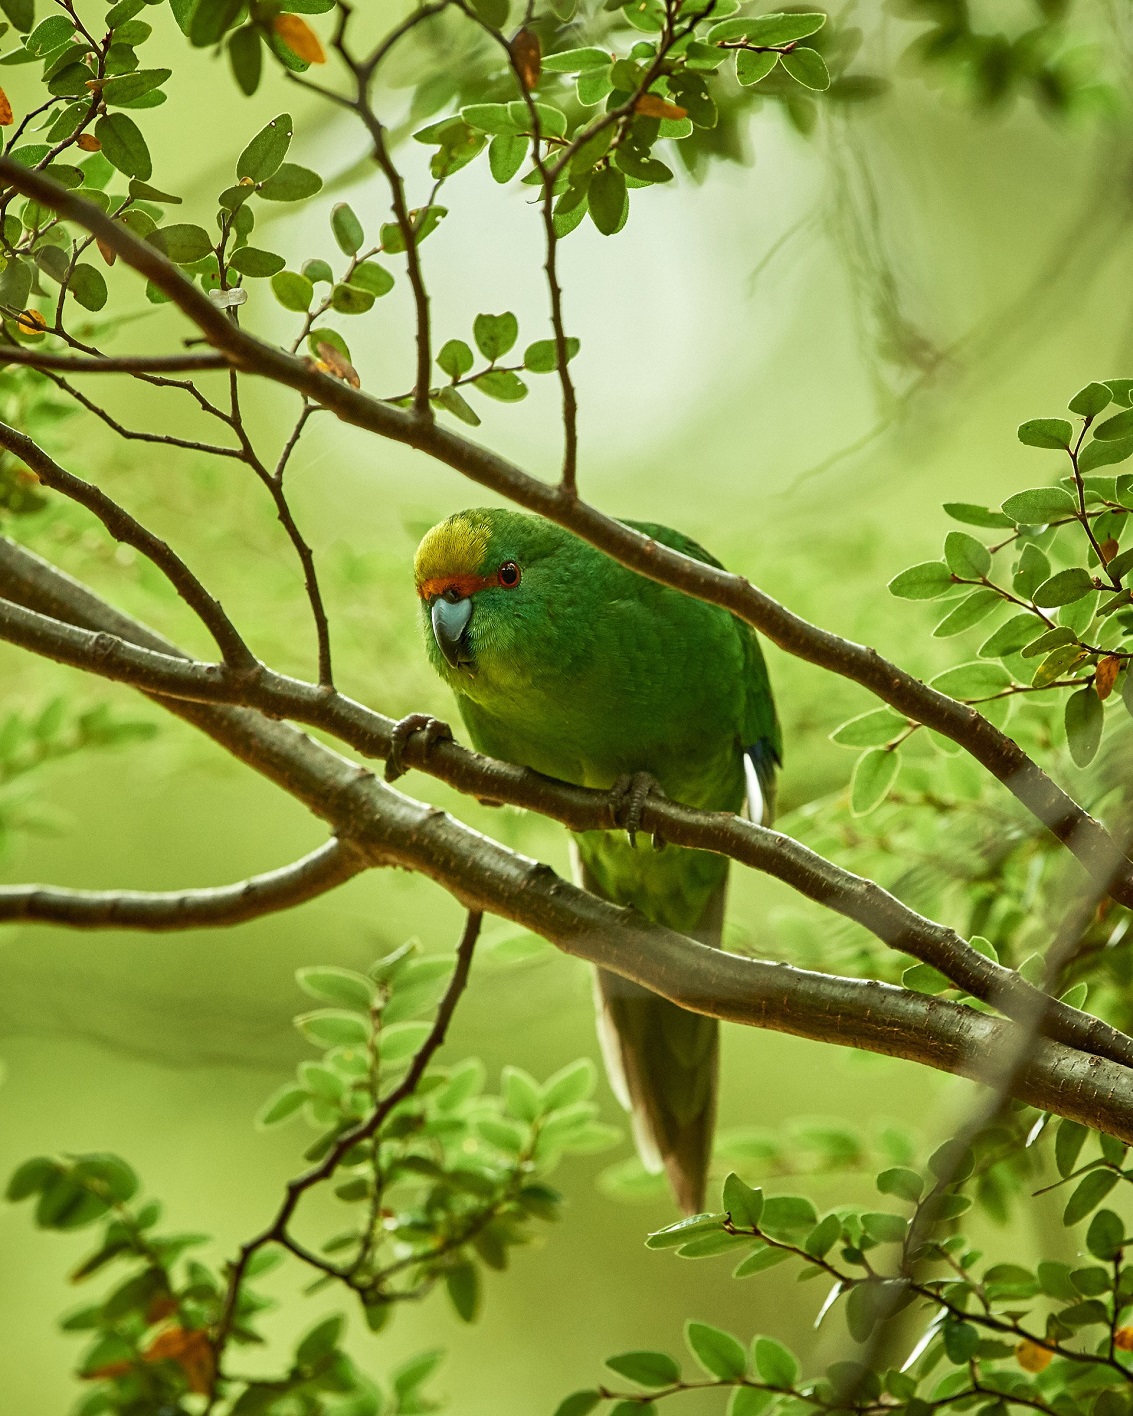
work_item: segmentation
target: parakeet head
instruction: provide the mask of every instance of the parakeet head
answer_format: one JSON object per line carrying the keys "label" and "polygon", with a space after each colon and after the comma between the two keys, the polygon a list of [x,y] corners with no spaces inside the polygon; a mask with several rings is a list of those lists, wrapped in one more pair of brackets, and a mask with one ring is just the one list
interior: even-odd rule
{"label": "parakeet head", "polygon": [[433,527],[420,542],[415,559],[415,576],[427,649],[434,668],[459,692],[475,697],[514,678],[528,680],[551,649],[548,641],[554,622],[573,599],[573,553],[589,551],[576,537],[541,518],[509,510],[480,508],[462,511]]}

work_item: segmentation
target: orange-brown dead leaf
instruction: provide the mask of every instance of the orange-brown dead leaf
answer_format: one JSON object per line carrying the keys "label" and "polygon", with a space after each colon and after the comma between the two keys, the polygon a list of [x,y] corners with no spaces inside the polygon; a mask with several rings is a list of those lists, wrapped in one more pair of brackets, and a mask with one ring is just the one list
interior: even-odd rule
{"label": "orange-brown dead leaf", "polygon": [[357,372],[350,362],[333,346],[321,341],[317,346],[317,352],[320,359],[330,374],[346,382],[352,387],[356,389],[360,388],[360,378]]}
{"label": "orange-brown dead leaf", "polygon": [[177,1301],[170,1293],[159,1293],[151,1301],[146,1311],[146,1319],[149,1324],[155,1324],[162,1321],[177,1311],[178,1305]]}
{"label": "orange-brown dead leaf", "polygon": [[533,90],[538,84],[542,70],[541,46],[537,35],[526,29],[521,29],[511,43],[510,50],[514,64],[525,90]]}
{"label": "orange-brown dead leaf", "polygon": [[1015,1354],[1018,1364],[1026,1371],[1032,1373],[1039,1373],[1046,1369],[1051,1363],[1053,1354],[1047,1349],[1032,1341],[1024,1339],[1015,1347]]}
{"label": "orange-brown dead leaf", "polygon": [[32,309],[26,309],[17,316],[16,324],[21,331],[28,334],[34,334],[44,332],[47,328],[45,319],[40,312]]}
{"label": "orange-brown dead leaf", "polygon": [[0,88],[0,126],[10,126],[14,121],[14,115],[10,101],[2,88]]}
{"label": "orange-brown dead leaf", "polygon": [[133,1368],[133,1364],[127,1361],[116,1361],[92,1370],[79,1373],[81,1379],[90,1381],[109,1380],[128,1374]]}
{"label": "orange-brown dead leaf", "polygon": [[1121,663],[1116,656],[1108,656],[1100,661],[1095,672],[1095,688],[1099,699],[1104,701],[1113,690]]}
{"label": "orange-brown dead leaf", "polygon": [[1109,536],[1100,546],[1101,557],[1104,564],[1108,564],[1118,552],[1119,544],[1115,538]]}
{"label": "orange-brown dead leaf", "polygon": [[687,117],[687,110],[652,93],[646,93],[639,96],[634,105],[634,109],[640,116],[662,119],[679,119]]}
{"label": "orange-brown dead leaf", "polygon": [[314,30],[297,14],[283,13],[276,16],[272,22],[273,29],[282,41],[301,59],[312,64],[322,64],[326,62],[326,56],[320,40]]}
{"label": "orange-brown dead leaf", "polygon": [[96,245],[104,261],[108,266],[112,266],[115,262],[117,257],[115,250],[101,239],[96,239]]}
{"label": "orange-brown dead leaf", "polygon": [[190,1391],[199,1394],[206,1394],[210,1391],[215,1373],[215,1353],[206,1333],[202,1330],[189,1330],[178,1327],[172,1327],[160,1333],[143,1355],[145,1362],[171,1361],[182,1368]]}
{"label": "orange-brown dead leaf", "polygon": [[76,141],[78,147],[83,150],[89,152],[96,152],[101,150],[101,143],[94,134],[88,133],[84,133],[79,135]]}
{"label": "orange-brown dead leaf", "polygon": [[1133,1327],[1128,1326],[1124,1326],[1117,1329],[1114,1334],[1114,1344],[1117,1349],[1124,1351],[1133,1351]]}

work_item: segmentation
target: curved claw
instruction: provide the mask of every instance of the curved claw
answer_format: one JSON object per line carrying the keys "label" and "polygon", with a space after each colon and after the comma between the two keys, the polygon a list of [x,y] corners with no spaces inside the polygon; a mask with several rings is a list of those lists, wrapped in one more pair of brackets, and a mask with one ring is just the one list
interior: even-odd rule
{"label": "curved claw", "polygon": [[[656,779],[646,771],[619,776],[610,792],[610,807],[613,824],[624,828],[632,848],[636,849],[636,837],[642,826],[642,820],[646,800],[651,793],[664,797],[664,793]],[[657,834],[653,834],[653,847],[659,850],[665,845],[664,840]]]}
{"label": "curved claw", "polygon": [[425,733],[424,747],[426,752],[438,741],[452,741],[452,731],[448,724],[427,714],[413,712],[396,723],[392,731],[390,748],[386,761],[384,773],[385,780],[392,783],[408,770],[403,760],[403,753],[410,739],[419,732]]}

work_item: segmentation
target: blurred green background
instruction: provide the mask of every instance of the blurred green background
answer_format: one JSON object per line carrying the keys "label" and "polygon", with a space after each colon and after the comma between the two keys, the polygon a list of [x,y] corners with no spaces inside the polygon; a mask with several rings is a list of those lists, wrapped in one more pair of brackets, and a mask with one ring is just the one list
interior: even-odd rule
{"label": "blurred green background", "polygon": [[[644,194],[624,235],[607,241],[587,223],[562,249],[569,331],[580,337],[581,489],[605,510],[675,524],[798,611],[924,671],[957,658],[957,644],[927,639],[928,613],[889,601],[884,583],[903,566],[939,553],[944,499],[992,502],[1040,477],[1013,430],[1021,419],[1055,412],[1088,379],[1129,374],[1133,325],[1128,295],[1133,137],[1120,116],[1057,126],[1026,105],[988,118],[897,67],[896,88],[878,104],[831,114],[806,141],[769,110],[752,123],[754,163]],[[289,1020],[301,1005],[293,969],[322,961],[360,967],[414,935],[430,950],[453,947],[461,913],[437,888],[402,874],[376,872],[292,913],[230,930],[161,937],[0,928],[0,1172],[38,1151],[113,1149],[131,1160],[175,1227],[212,1233],[218,1258],[266,1221],[304,1143],[298,1127],[258,1134],[250,1118],[306,1050]],[[645,1230],[673,1217],[663,1197],[630,1206],[595,1188],[598,1171],[631,1151],[564,1166],[565,1220],[488,1284],[485,1315],[474,1329],[459,1325],[441,1294],[405,1309],[378,1339],[352,1313],[350,1350],[376,1376],[424,1345],[451,1349],[435,1388],[466,1416],[550,1411],[562,1393],[593,1381],[606,1353],[673,1342],[688,1315],[835,1353],[841,1332],[805,1337],[823,1293],[776,1273],[736,1286],[722,1264],[688,1265],[642,1248]],[[0,651],[0,711],[36,709],[61,690],[83,705],[109,699],[161,728],[144,746],[67,761],[41,774],[31,800],[2,799],[30,827],[10,833],[0,879],[146,888],[223,883],[282,863],[319,843],[322,829],[290,801],[147,704],[10,651]],[[290,470],[294,508],[319,558],[331,607],[340,688],[388,713],[453,711],[420,650],[411,575],[412,548],[429,523],[485,497],[448,470],[318,417]],[[273,666],[310,677],[314,650],[296,563],[247,469],[119,442],[85,414],[57,433],[70,467],[97,480],[175,541]],[[845,1117],[868,1130],[895,1119],[940,1138],[964,1099],[963,1085],[924,1071],[770,1034],[726,1028],[721,1124],[779,1127],[800,1116]],[[295,157],[329,177],[350,172],[365,149],[357,131],[274,74],[253,101],[240,98],[212,60],[168,35],[180,69],[151,127],[158,182],[176,181],[187,219],[205,220],[241,145],[283,108],[296,117]],[[451,216],[427,247],[437,338],[465,337],[477,311],[516,310],[525,340],[546,334],[535,212],[473,166],[451,182]],[[76,1344],[54,1328],[58,1313],[79,1300],[64,1280],[86,1241],[34,1232],[25,1209],[0,1208],[0,1407],[15,1414],[62,1412],[73,1398]],[[547,949],[512,967],[480,963],[444,1055],[517,1063],[541,1078],[579,1055],[596,1055],[587,969]],[[825,738],[868,695],[770,651],[786,737],[783,813],[843,790],[853,760]],[[35,547],[192,648],[207,648],[168,591],[85,520],[53,514],[34,532]],[[481,436],[536,473],[553,476],[559,451],[556,388],[539,380],[525,404],[486,408]],[[408,310],[401,289],[346,331],[366,389],[393,396],[411,383]],[[398,785],[566,871],[566,837],[554,824],[476,806],[415,773]],[[789,892],[738,872],[730,901],[736,939],[777,953]],[[272,247],[296,258],[329,252],[328,193],[271,224]],[[122,384],[99,392],[135,425],[186,431],[195,425],[181,403]],[[282,1346],[328,1309],[282,1270],[267,1283],[283,1302],[271,1325]],[[140,320],[114,347],[173,345],[182,325],[131,291]],[[295,399],[249,382],[244,393],[257,434],[269,446]],[[383,187],[371,178],[338,186],[372,230],[386,216]],[[255,326],[286,338],[290,319],[258,285],[248,311]],[[845,1199],[854,1182],[807,1180],[818,1197]],[[311,1235],[326,1231],[331,1203],[310,1208]],[[881,26],[879,57],[902,48]],[[603,1083],[605,1118],[619,1113]]]}

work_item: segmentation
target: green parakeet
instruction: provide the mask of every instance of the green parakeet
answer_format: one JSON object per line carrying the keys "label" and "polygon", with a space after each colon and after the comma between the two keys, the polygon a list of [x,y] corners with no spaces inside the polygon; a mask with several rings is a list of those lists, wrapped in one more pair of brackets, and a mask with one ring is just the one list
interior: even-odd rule
{"label": "green parakeet", "polygon": [[[429,661],[454,692],[475,748],[577,785],[609,790],[628,775],[649,773],[668,797],[702,809],[740,812],[746,799],[753,820],[769,821],[782,745],[768,675],[754,630],[727,612],[637,575],[569,532],[539,517],[503,509],[472,509],[457,514],[428,531],[416,553],[415,576]],[[599,1031],[612,1088],[631,1115],[640,1155],[652,1170],[666,1169],[678,1203],[688,1214],[702,1210],[715,1121],[719,1026],[606,971],[597,971]],[[579,882],[595,893],[715,947],[720,947],[728,860],[715,854],[679,848],[634,848],[626,832],[594,831],[575,836]],[[661,525],[626,523],[686,555],[717,565],[694,541]]]}

